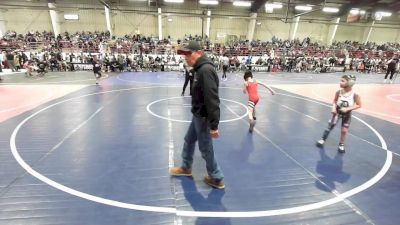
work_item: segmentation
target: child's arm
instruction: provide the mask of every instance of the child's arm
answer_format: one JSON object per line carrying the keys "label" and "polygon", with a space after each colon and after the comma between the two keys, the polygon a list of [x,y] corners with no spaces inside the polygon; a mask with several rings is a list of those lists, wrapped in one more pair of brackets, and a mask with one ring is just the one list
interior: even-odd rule
{"label": "child's arm", "polygon": [[332,105],[331,113],[333,114],[337,114],[337,109],[336,111],[337,105],[337,103],[336,105],[339,96],[339,92],[341,91],[337,91],[335,94],[335,95]]}
{"label": "child's arm", "polygon": [[257,82],[257,83],[263,86],[267,89],[269,90],[272,95],[275,95],[275,91],[265,84],[258,81]]}
{"label": "child's arm", "polygon": [[362,106],[361,99],[359,95],[357,94],[355,94],[355,103],[351,108],[350,106],[351,110],[355,110],[361,108]]}
{"label": "child's arm", "polygon": [[247,85],[248,85],[246,81],[244,81],[243,93],[246,94],[247,90]]}
{"label": "child's arm", "polygon": [[362,105],[360,96],[357,94],[356,93],[354,97],[355,99],[355,104],[353,106],[349,107],[345,107],[340,109],[340,111],[342,111],[344,113],[348,112],[361,108]]}

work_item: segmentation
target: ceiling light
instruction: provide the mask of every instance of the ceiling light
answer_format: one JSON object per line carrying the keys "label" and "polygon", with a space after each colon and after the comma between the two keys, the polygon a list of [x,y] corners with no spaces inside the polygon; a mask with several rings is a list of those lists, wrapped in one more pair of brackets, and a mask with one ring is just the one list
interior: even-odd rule
{"label": "ceiling light", "polygon": [[182,3],[185,1],[183,0],[164,0],[164,2],[171,3]]}
{"label": "ceiling light", "polygon": [[251,6],[251,2],[245,1],[234,1],[233,4],[234,6],[245,7],[249,7]]}
{"label": "ceiling light", "polygon": [[275,3],[266,3],[265,5],[266,9],[268,6],[268,8],[279,9],[283,7],[282,3],[277,3],[273,2]]}
{"label": "ceiling light", "polygon": [[266,13],[273,13],[273,8],[265,7]]}
{"label": "ceiling light", "polygon": [[324,12],[331,13],[335,13],[339,12],[339,9],[337,8],[329,7],[325,7],[321,10]]}
{"label": "ceiling light", "polygon": [[216,0],[200,0],[199,3],[203,5],[217,5],[220,3]]}
{"label": "ceiling light", "polygon": [[75,14],[64,14],[64,19],[67,20],[78,20],[79,19],[79,15]]}
{"label": "ceiling light", "polygon": [[358,15],[359,13],[359,9],[351,9],[349,13],[353,15]]}
{"label": "ceiling light", "polygon": [[376,14],[379,14],[383,17],[389,17],[393,14],[392,13],[388,12],[376,12]]}
{"label": "ceiling light", "polygon": [[352,9],[351,9],[349,13],[352,15],[360,15],[358,14],[363,15],[367,12],[364,10],[362,10],[354,8]]}
{"label": "ceiling light", "polygon": [[282,4],[283,3],[266,3],[265,6],[266,13],[273,13],[274,8],[275,9],[279,9],[283,7]]}
{"label": "ceiling light", "polygon": [[307,6],[297,5],[299,6],[295,6],[295,9],[299,11],[308,11],[312,10],[312,7],[311,6]]}

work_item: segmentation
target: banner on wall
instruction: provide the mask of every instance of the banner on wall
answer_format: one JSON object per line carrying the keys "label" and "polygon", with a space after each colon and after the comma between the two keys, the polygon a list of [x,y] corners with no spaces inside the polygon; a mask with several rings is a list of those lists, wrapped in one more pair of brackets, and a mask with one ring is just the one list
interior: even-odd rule
{"label": "banner on wall", "polygon": [[227,34],[224,32],[217,32],[216,38],[215,42],[216,40],[216,43],[222,43],[226,41]]}
{"label": "banner on wall", "polygon": [[223,32],[217,32],[217,39],[225,39],[226,38],[227,34]]}
{"label": "banner on wall", "polygon": [[356,15],[349,14],[347,17],[347,18],[346,22],[349,23],[355,23],[360,21],[361,17],[362,16],[358,14]]}

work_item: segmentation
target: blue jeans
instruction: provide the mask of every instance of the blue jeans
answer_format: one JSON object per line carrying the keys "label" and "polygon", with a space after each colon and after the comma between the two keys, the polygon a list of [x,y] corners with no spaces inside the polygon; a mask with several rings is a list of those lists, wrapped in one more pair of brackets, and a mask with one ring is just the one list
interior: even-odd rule
{"label": "blue jeans", "polygon": [[206,162],[206,166],[208,174],[210,177],[217,181],[221,181],[224,177],[222,172],[220,168],[217,163],[214,153],[212,139],[210,135],[210,129],[207,125],[206,118],[199,117],[193,116],[192,121],[185,136],[184,140],[184,144],[182,152],[182,159],[183,157],[182,167],[188,169],[192,169],[193,159],[196,141],[198,141],[199,149],[202,155]]}

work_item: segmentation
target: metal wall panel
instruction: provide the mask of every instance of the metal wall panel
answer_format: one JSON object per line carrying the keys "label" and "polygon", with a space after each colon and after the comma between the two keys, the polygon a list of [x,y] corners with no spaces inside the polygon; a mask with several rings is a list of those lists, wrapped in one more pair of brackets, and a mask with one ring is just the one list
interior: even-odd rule
{"label": "metal wall panel", "polygon": [[[106,31],[107,29],[106,22],[104,14],[104,10],[82,10],[72,11],[73,10],[69,11],[60,12],[59,17],[61,24],[60,31],[62,32],[67,31],[71,33],[73,33],[79,31]],[[63,17],[64,13],[68,13],[77,14],[79,15],[79,20],[77,21],[66,21]]]}
{"label": "metal wall panel", "polygon": [[347,26],[339,25],[334,40],[339,41],[347,41],[345,40],[357,41],[361,42],[363,39],[364,31],[370,29],[367,27]]}
{"label": "metal wall panel", "polygon": [[235,35],[239,38],[241,36],[246,36],[247,34],[248,20],[244,19],[238,19],[231,17],[226,17],[224,18],[212,18],[211,21],[211,27],[210,36],[211,40],[216,40],[218,35],[224,34],[229,35]]}
{"label": "metal wall panel", "polygon": [[392,29],[378,28],[374,28],[371,33],[371,35],[369,41],[378,43],[380,44],[388,42],[398,42],[399,40],[399,29]]}
{"label": "metal wall panel", "polygon": [[256,25],[254,36],[254,39],[265,40],[263,41],[267,40],[270,41],[271,40],[273,36],[284,40],[288,39],[289,35],[290,27],[290,23],[285,23],[279,20],[262,20],[260,25]]}
{"label": "metal wall panel", "polygon": [[124,12],[118,11],[120,12],[114,12],[112,16],[112,23],[114,34],[118,36],[122,36],[126,34],[132,35],[135,34],[139,34],[147,36],[158,36],[158,30],[157,26],[158,26],[157,16],[152,14],[141,14],[130,12]]}
{"label": "metal wall panel", "polygon": [[314,42],[322,43],[326,43],[328,32],[328,25],[324,24],[314,23],[303,22],[299,22],[298,29],[296,34],[296,38],[303,40],[303,39],[308,37]]}
{"label": "metal wall panel", "polygon": [[[186,35],[185,34],[189,35],[190,34],[194,36],[195,35],[202,35],[202,19],[199,17],[176,16],[165,16],[167,17],[163,17],[163,36],[166,37],[171,36],[174,40],[182,38]],[[173,19],[169,23],[168,19]]]}
{"label": "metal wall panel", "polygon": [[4,12],[4,17],[6,21],[6,30],[13,30],[19,33],[26,33],[29,31],[52,31],[51,19],[50,18],[49,11],[44,10],[40,10],[20,9],[18,10],[10,9]]}

